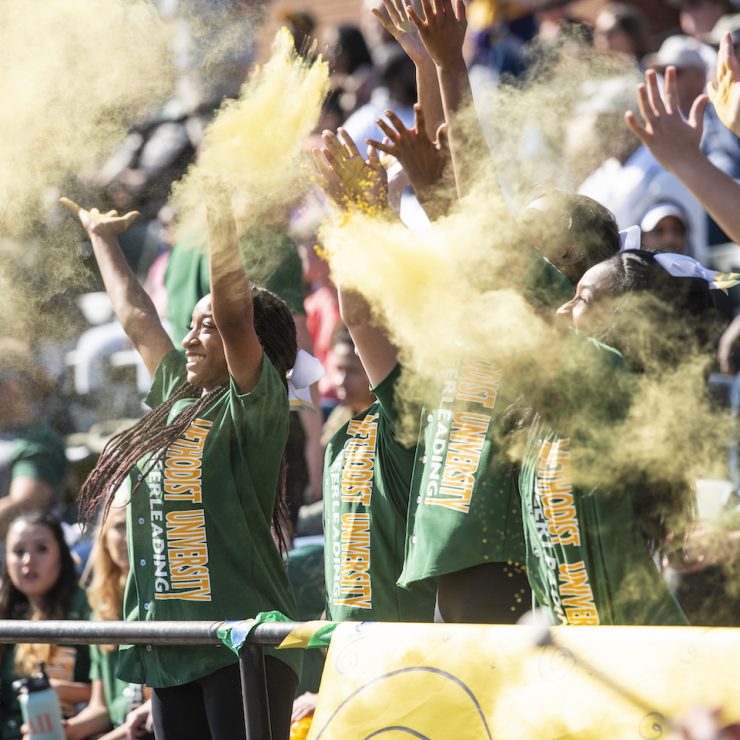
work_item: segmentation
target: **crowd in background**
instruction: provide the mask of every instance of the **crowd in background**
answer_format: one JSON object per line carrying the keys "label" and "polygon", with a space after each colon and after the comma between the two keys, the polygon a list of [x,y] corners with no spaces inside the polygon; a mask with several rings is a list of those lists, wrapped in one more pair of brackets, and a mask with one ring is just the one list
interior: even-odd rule
{"label": "crowd in background", "polygon": [[[729,0],[666,0],[665,6],[677,11],[678,26],[655,32],[637,4],[605,3],[591,23],[573,16],[570,1],[510,3],[471,0],[464,51],[473,99],[491,86],[522,85],[555,51],[612,59],[621,71],[607,82],[601,76],[574,123],[564,153],[577,160],[553,186],[591,198],[614,215],[615,232],[641,227],[633,250],[688,255],[706,267],[724,273],[740,270],[739,232],[728,213],[707,203],[713,194],[684,174],[679,156],[661,150],[680,140],[658,139],[659,125],[674,113],[686,120],[708,162],[733,181],[740,179],[740,138],[711,103],[694,103],[721,74],[729,52],[717,54],[721,44],[733,43],[740,54],[740,9]],[[5,561],[0,584],[0,618],[94,618],[119,619],[129,558],[122,545],[125,520],[113,517],[104,521],[101,538],[76,526],[79,489],[109,437],[144,414],[142,400],[151,383],[102,291],[73,296],[75,330],[62,340],[0,337],[0,531]],[[329,209],[320,191],[250,236],[244,255],[271,254],[271,263],[257,279],[286,301],[295,321],[299,346],[318,358],[326,371],[314,389],[315,411],[293,413],[288,447],[288,491],[295,542],[286,559],[301,619],[320,618],[325,604],[322,535],[324,453],[336,431],[377,400],[351,334],[341,318],[338,292],[320,248],[318,230]],[[120,239],[126,259],[149,293],[176,346],[188,332],[193,307],[210,289],[205,245],[172,241],[170,187],[196,158],[204,130],[224,98],[236,96],[252,62],[251,47],[225,61],[221,79],[198,79],[197,49],[190,47],[176,93],[167,104],[134,126],[119,149],[93,173],[79,174],[91,201],[101,209],[138,210],[142,216]],[[343,129],[363,153],[369,139],[392,151],[404,129],[418,131],[418,102],[424,107],[415,48],[394,39],[389,9],[396,9],[397,35],[406,40],[411,22],[399,3],[366,0],[358,24],[318,28],[309,3],[284,9],[279,19],[292,31],[297,51],[308,58],[320,52],[329,63],[332,81],[315,131],[306,143],[306,151],[334,146],[321,132]],[[128,732],[145,732],[141,687],[114,679],[110,648],[0,646],[3,665],[1,709],[14,705],[10,681],[45,660],[67,714],[67,737],[126,737],[126,714],[132,709]],[[737,609],[716,606],[740,603],[731,568],[740,563],[735,515],[740,478],[735,443],[729,439],[727,481],[717,483],[705,496],[715,504],[715,522],[704,522],[689,548],[666,564],[665,575],[688,616],[695,614],[702,624],[738,625]],[[738,412],[737,350],[740,346],[740,288],[733,288],[713,299],[724,330],[709,350],[717,355],[711,383],[719,404]],[[389,184],[388,198],[409,228],[421,231],[442,205],[408,173],[408,180]],[[647,76],[640,107],[643,122],[631,119],[632,136],[623,119],[635,93],[634,74]],[[587,147],[584,125],[592,133],[616,120],[626,134],[599,141],[596,153]],[[21,737],[15,716],[1,712],[0,739]],[[321,664],[304,671],[301,691],[317,692]],[[569,276],[570,262],[545,254],[576,286],[592,264]],[[701,548],[720,529],[726,529],[726,546],[710,553]],[[671,68],[669,90],[679,111],[665,112],[665,74]],[[429,106],[424,111],[430,133],[445,119]],[[186,56],[188,30],[183,24],[181,56]],[[430,138],[437,152],[443,148],[443,136]],[[377,123],[391,109],[393,126]],[[549,84],[558,86],[558,69],[552,69]]]}

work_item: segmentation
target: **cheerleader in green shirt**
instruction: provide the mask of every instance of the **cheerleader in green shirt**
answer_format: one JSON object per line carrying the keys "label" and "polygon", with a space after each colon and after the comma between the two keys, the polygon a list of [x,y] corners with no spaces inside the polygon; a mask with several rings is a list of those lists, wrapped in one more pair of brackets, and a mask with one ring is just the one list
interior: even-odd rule
{"label": "cheerleader in green shirt", "polygon": [[623,420],[629,411],[631,382],[627,362],[632,371],[662,372],[703,345],[712,302],[705,280],[671,277],[650,252],[627,250],[585,272],[578,284],[573,298],[558,309],[559,315],[570,320],[580,333],[600,336],[619,346],[627,361],[614,349],[582,335],[573,335],[563,347],[570,366],[562,368],[558,407],[535,417],[526,441],[520,479],[529,578],[537,604],[547,610],[555,623],[581,625],[604,624],[687,624],[685,617],[654,562],[654,551],[663,547],[672,528],[689,521],[691,492],[685,487],[658,480],[645,481],[638,471],[625,471],[618,481],[605,481],[590,491],[576,485],[579,445],[587,444],[576,427],[573,436],[565,436],[563,418],[572,420],[579,414],[593,426],[607,428]]}
{"label": "cheerleader in green shirt", "polygon": [[[113,309],[155,381],[146,402],[155,410],[109,442],[81,491],[81,510],[89,516],[99,503],[106,509],[121,484],[130,486],[127,525],[131,567],[125,591],[123,614],[128,621],[245,619],[261,611],[278,610],[294,618],[295,602],[273,533],[284,546],[284,454],[290,420],[286,376],[296,358],[295,326],[288,307],[274,295],[249,285],[239,252],[228,195],[210,191],[208,210],[211,292],[195,305],[190,330],[183,340],[184,355],[175,349],[149,298],[123,259],[116,237],[138,217],[136,212],[123,216],[80,210],[78,215],[88,233]],[[156,737],[236,738],[245,736],[238,661],[233,652],[218,646],[122,646],[119,649],[117,677],[131,683],[145,683],[152,688],[152,712]],[[267,690],[274,738],[288,738],[291,700],[299,677],[301,655],[294,651],[266,651]]]}

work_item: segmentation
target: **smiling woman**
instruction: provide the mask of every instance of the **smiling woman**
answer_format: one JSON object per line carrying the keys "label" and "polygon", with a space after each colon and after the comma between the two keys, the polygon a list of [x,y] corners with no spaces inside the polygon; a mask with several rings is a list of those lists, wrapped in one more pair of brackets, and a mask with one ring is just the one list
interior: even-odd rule
{"label": "smiling woman", "polygon": [[[5,566],[0,582],[0,619],[87,619],[90,614],[84,592],[79,588],[74,564],[58,521],[48,514],[34,514],[17,518],[10,526],[5,543]],[[71,705],[90,699],[88,646],[20,644],[0,646],[0,663],[3,667],[0,682],[0,739],[9,740],[20,738],[21,712],[12,688],[12,680],[36,673],[40,661],[44,662],[64,709],[71,709]]]}
{"label": "smiling woman", "polygon": [[[286,376],[296,358],[295,324],[286,304],[270,292],[250,286],[239,253],[229,196],[220,191],[207,192],[211,293],[197,303],[180,353],[163,329],[153,305],[122,257],[117,237],[138,215],[79,211],[80,218],[87,231],[115,313],[155,379],[146,403],[154,410],[127,431],[111,439],[81,491],[81,510],[90,515],[100,503],[106,510],[121,485],[130,491],[127,520],[131,565],[122,614],[127,621],[239,619],[274,608],[294,618],[294,599],[274,536],[283,547],[286,539],[284,461],[289,409]],[[164,647],[139,645],[119,649],[117,677],[152,687],[153,726],[158,737],[238,738],[245,735],[238,664],[235,654],[212,646]],[[269,652],[265,662],[274,738],[288,738],[290,712],[301,655]]]}

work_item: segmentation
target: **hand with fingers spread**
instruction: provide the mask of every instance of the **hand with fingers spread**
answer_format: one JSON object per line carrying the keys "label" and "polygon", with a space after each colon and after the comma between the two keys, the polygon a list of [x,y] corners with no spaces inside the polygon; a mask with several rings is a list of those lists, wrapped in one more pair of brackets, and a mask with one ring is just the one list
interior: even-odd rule
{"label": "hand with fingers spread", "polygon": [[740,238],[740,209],[736,206],[740,200],[740,184],[713,164],[703,153],[700,148],[703,126],[703,116],[708,100],[706,95],[699,96],[692,105],[688,120],[683,119],[679,111],[675,68],[667,67],[665,78],[665,91],[661,98],[654,70],[646,72],[646,84],[638,86],[640,111],[643,121],[639,123],[633,112],[628,112],[625,117],[628,127],[666,169],[676,175],[731,239],[738,242]]}
{"label": "hand with fingers spread", "polygon": [[387,137],[383,142],[369,140],[369,145],[398,159],[405,171],[419,199],[423,202],[429,191],[440,185],[450,160],[449,150],[446,137],[446,126],[439,126],[436,143],[431,141],[427,135],[424,114],[422,107],[417,104],[414,108],[415,114],[415,125],[413,129],[407,129],[398,117],[390,110],[386,111],[390,124],[380,119],[376,121]]}
{"label": "hand with fingers spread", "polygon": [[462,52],[467,26],[467,19],[463,0],[421,0],[423,18],[407,3],[407,15],[416,26],[420,37],[430,56],[439,68],[445,68],[457,65],[463,60]]}
{"label": "hand with fingers spread", "polygon": [[638,103],[643,121],[640,123],[632,111],[626,112],[625,119],[629,128],[667,170],[674,172],[704,156],[699,148],[703,130],[703,116],[708,100],[705,95],[699,96],[693,104],[687,121],[682,117],[679,107],[676,83],[676,68],[668,67],[665,74],[664,94],[661,96],[655,71],[649,69],[645,75],[645,83],[638,86]]}
{"label": "hand with fingers spread", "polygon": [[358,208],[373,213],[380,213],[388,209],[388,194],[387,175],[375,150],[370,148],[367,162],[363,159],[354,141],[344,129],[340,128],[337,135],[327,130],[322,135],[323,148],[314,148],[313,153],[323,189],[337,204],[346,209]]}
{"label": "hand with fingers spread", "polygon": [[374,7],[371,11],[381,25],[399,44],[409,57],[417,66],[433,62],[420,38],[416,25],[410,19],[402,0],[383,0],[388,17],[384,15],[380,9]]}
{"label": "hand with fingers spread", "polygon": [[717,112],[718,116],[724,125],[736,134],[740,136],[740,63],[735,54],[732,35],[728,32],[722,39],[720,44],[716,72],[716,79],[714,83],[710,81],[707,86],[709,97]]}
{"label": "hand with fingers spread", "polygon": [[63,197],[59,201],[78,217],[88,234],[100,236],[109,235],[116,236],[124,232],[141,214],[137,211],[131,211],[120,217],[115,209],[105,213],[101,213],[95,208],[88,210],[84,209],[69,198]]}

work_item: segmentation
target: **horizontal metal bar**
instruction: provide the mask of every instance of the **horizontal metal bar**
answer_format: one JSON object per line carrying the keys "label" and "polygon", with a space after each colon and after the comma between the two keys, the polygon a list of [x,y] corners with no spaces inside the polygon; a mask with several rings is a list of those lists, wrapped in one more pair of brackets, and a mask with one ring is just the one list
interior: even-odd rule
{"label": "horizontal metal bar", "polygon": [[[216,644],[220,642],[216,632],[225,622],[189,621],[156,621],[144,622],[108,621],[41,620],[0,620],[0,643],[13,643],[18,642],[35,643],[108,644],[178,644],[183,645]],[[261,645],[277,645],[296,627],[302,623],[287,622],[283,623],[267,623],[258,625],[248,642]]]}

